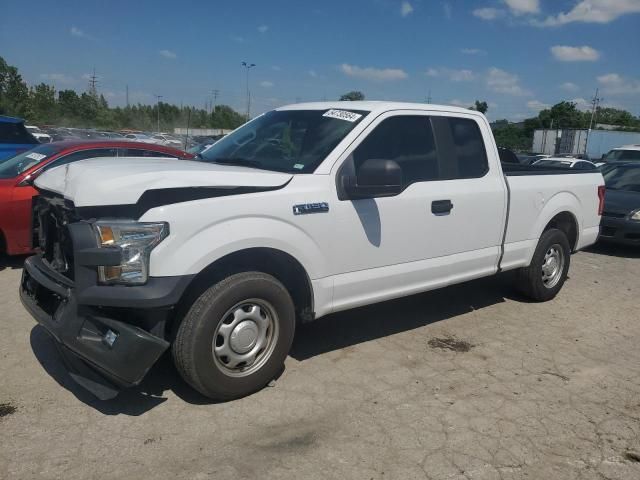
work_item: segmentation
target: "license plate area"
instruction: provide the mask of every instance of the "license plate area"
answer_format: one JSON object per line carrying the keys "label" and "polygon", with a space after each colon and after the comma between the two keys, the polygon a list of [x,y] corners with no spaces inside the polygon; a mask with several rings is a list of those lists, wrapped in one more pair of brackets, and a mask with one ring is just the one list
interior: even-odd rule
{"label": "license plate area", "polygon": [[53,321],[57,320],[55,315],[58,309],[63,302],[64,298],[35,281],[32,277],[25,272],[22,282],[22,288],[36,303],[40,309],[50,316]]}

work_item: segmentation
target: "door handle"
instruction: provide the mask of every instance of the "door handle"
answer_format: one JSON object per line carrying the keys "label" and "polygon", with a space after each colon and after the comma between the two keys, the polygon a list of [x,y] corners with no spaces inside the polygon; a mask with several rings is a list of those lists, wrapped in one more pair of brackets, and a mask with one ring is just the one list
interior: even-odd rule
{"label": "door handle", "polygon": [[449,200],[438,200],[432,202],[431,206],[431,210],[434,215],[448,215],[453,208],[453,203]]}

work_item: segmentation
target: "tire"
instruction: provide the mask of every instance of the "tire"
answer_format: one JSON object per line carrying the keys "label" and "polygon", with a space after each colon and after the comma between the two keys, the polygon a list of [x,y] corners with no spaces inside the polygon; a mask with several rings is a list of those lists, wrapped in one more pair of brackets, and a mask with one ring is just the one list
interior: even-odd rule
{"label": "tire", "polygon": [[[522,293],[531,299],[538,302],[548,301],[554,298],[561,289],[566,279],[569,268],[571,249],[566,234],[560,230],[554,228],[544,231],[540,238],[529,267],[519,269],[517,279],[517,287]],[[557,260],[557,268],[553,269],[552,257]],[[552,268],[554,274],[549,274]]]}
{"label": "tire", "polygon": [[215,400],[231,400],[251,394],[261,389],[280,373],[291,346],[295,330],[295,309],[292,299],[285,287],[275,277],[259,272],[245,272],[232,275],[212,286],[195,300],[178,328],[172,347],[172,354],[177,370],[186,382],[205,396]]}

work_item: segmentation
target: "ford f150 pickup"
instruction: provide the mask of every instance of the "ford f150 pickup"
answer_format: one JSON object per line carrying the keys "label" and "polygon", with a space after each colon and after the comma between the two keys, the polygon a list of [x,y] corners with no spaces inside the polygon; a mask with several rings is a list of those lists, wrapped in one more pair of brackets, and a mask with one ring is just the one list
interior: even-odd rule
{"label": "ford f150 pickup", "polygon": [[603,177],[597,172],[502,165],[489,125],[483,114],[455,107],[385,102],[325,102],[291,105],[261,115],[202,152],[198,161],[108,158],[88,160],[57,167],[37,178],[39,193],[34,202],[34,241],[40,252],[26,260],[19,292],[26,309],[57,339],[74,379],[103,399],[115,396],[120,388],[138,384],[164,351],[170,349],[178,371],[191,386],[208,397],[225,400],[241,397],[261,389],[279,373],[290,348],[297,322],[307,322],[331,313],[517,269],[518,287],[535,302],[553,299],[566,280],[571,253],[596,242],[604,196]]}

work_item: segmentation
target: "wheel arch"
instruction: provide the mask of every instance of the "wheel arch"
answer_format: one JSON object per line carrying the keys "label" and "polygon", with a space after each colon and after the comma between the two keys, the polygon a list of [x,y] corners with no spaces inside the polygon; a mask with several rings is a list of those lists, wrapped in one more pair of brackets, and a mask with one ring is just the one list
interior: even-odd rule
{"label": "wheel arch", "polygon": [[570,211],[566,210],[556,214],[546,225],[543,230],[542,233],[552,228],[556,228],[564,232],[568,240],[572,251],[575,251],[578,241],[578,233],[579,225],[576,216]]}
{"label": "wheel arch", "polygon": [[306,322],[314,320],[314,298],[312,282],[302,263],[288,253],[274,248],[264,247],[252,247],[230,253],[214,261],[197,274],[189,284],[177,305],[172,316],[166,332],[172,336],[180,322],[192,304],[206,289],[230,275],[247,271],[258,271],[271,275],[281,282],[290,293],[296,309],[296,315],[299,321]]}

